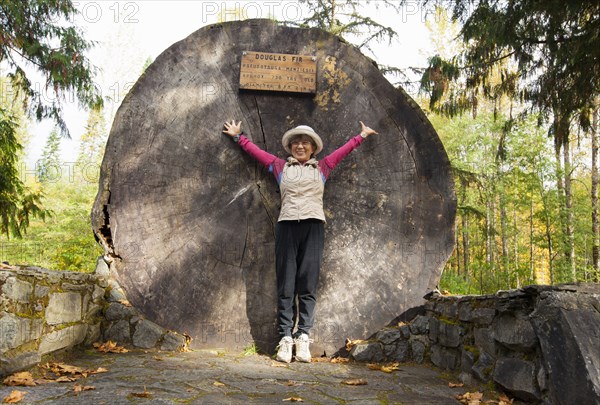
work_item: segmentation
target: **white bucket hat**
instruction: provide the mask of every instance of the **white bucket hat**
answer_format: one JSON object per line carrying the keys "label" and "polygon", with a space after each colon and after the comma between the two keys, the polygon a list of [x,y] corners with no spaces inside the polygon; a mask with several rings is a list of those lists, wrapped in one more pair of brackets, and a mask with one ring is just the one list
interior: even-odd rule
{"label": "white bucket hat", "polygon": [[305,135],[309,136],[313,140],[316,145],[316,149],[313,154],[316,155],[323,150],[323,143],[321,139],[317,133],[310,127],[305,125],[300,125],[284,133],[282,140],[282,144],[285,150],[289,153],[291,153],[289,146],[290,140],[296,135]]}

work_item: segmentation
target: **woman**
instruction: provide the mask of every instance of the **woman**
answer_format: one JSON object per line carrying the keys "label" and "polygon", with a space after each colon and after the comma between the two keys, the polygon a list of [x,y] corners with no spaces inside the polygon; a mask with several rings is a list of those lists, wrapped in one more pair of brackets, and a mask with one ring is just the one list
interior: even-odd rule
{"label": "woman", "polygon": [[[278,302],[278,330],[280,337],[276,359],[288,363],[292,360],[292,349],[295,344],[296,360],[303,362],[311,362],[309,332],[313,325],[318,281],[324,243],[324,229],[325,217],[323,209],[323,195],[325,182],[331,172],[345,156],[357,147],[369,136],[378,133],[361,122],[361,132],[346,143],[320,161],[316,161],[316,156],[323,148],[322,140],[314,130],[308,126],[302,125],[288,131],[283,135],[282,144],[285,150],[292,155],[285,160],[279,158],[261,149],[250,141],[241,130],[241,121],[237,123],[233,120],[225,123],[223,132],[233,138],[246,152],[257,160],[273,173],[279,185],[281,193],[281,208],[276,229],[276,271]],[[296,332],[292,335],[294,327],[294,304],[296,295],[298,299],[298,322]]]}

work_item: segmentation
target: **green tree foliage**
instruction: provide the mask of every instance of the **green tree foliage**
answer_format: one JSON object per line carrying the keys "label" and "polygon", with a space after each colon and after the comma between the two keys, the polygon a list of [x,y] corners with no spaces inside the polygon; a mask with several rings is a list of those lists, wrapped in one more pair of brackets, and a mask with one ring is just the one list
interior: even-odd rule
{"label": "green tree foliage", "polygon": [[19,176],[18,163],[18,158],[22,148],[16,134],[18,126],[18,121],[12,112],[0,105],[0,234],[13,235],[17,237],[21,237],[29,225],[31,217],[45,218],[48,213],[41,206],[42,193],[38,191],[32,191],[25,187]]}
{"label": "green tree foliage", "polygon": [[[18,90],[22,91],[28,96],[25,100],[29,112],[38,119],[51,118],[55,120],[64,135],[69,133],[62,117],[62,102],[68,93],[75,93],[83,106],[99,106],[103,103],[93,84],[93,67],[84,53],[91,48],[92,44],[85,40],[80,29],[70,24],[77,11],[70,0],[27,0],[19,1],[1,0],[0,5],[0,62],[4,62],[9,68],[9,76]],[[32,67],[43,76],[44,83],[34,83],[26,72]],[[52,97],[48,94],[44,94],[43,89],[49,89],[55,92],[57,97]]]}
{"label": "green tree foliage", "polygon": [[[480,112],[476,118],[466,115],[450,118],[441,114],[429,113],[429,118],[438,132],[451,161],[455,179],[457,200],[456,247],[443,272],[440,288],[456,293],[493,293],[497,290],[515,288],[528,284],[553,284],[571,281],[571,265],[560,252],[563,235],[560,217],[560,196],[556,184],[557,173],[551,141],[532,115],[507,129],[504,125],[505,117],[488,102],[480,106]],[[585,164],[587,147],[584,143],[574,156],[573,191],[574,233],[577,280],[592,281],[598,276],[592,262],[593,234],[590,226],[591,206],[589,197],[590,171]],[[501,160],[497,155],[500,148],[503,155]]]}
{"label": "green tree foliage", "polygon": [[103,155],[104,149],[108,136],[106,125],[106,121],[103,109],[92,109],[89,114],[84,133],[81,136],[81,140],[78,158],[77,159],[77,166],[86,173],[91,169],[99,171],[99,169]]}
{"label": "green tree foliage", "polygon": [[[0,61],[7,70],[7,75],[14,90],[11,104],[22,102],[27,113],[39,120],[49,118],[54,120],[63,134],[68,136],[68,130],[62,117],[62,106],[67,94],[74,93],[84,106],[102,106],[102,100],[94,86],[92,78],[94,69],[84,54],[92,45],[84,39],[80,30],[70,23],[77,12],[71,0],[26,0],[20,1],[0,0]],[[17,158],[22,146],[17,137],[18,123],[10,109],[3,106],[0,115],[0,148],[2,152],[0,168],[0,215],[1,219],[0,232],[7,235],[22,236],[32,216],[44,217],[47,213],[41,206],[42,195],[38,192],[31,192],[23,183],[17,174]],[[42,76],[42,82],[37,82],[32,76]],[[2,94],[3,100],[7,94]]]}
{"label": "green tree foliage", "polygon": [[[462,23],[460,34],[464,47],[463,51],[448,60],[433,56],[423,81],[424,90],[432,91],[446,88],[443,82],[462,80],[463,88],[447,88],[454,92],[448,99],[444,112],[457,113],[469,108],[473,93],[490,98],[505,94],[526,102],[533,108],[547,115],[560,112],[567,123],[575,112],[588,111],[580,116],[582,123],[589,127],[589,112],[594,104],[594,99],[600,91],[600,2],[565,2],[561,0],[536,1],[454,0],[450,3],[454,19]],[[433,102],[439,101],[440,97],[432,97]],[[497,73],[501,81],[493,80]]]}
{"label": "green tree foliage", "polygon": [[[90,209],[97,191],[97,181],[87,181],[85,173],[78,170],[72,170],[73,176],[68,176],[66,167],[59,178],[43,184],[45,199],[44,204],[53,214],[44,221],[33,219],[26,233],[19,241],[10,240],[5,236],[0,236],[0,260],[17,265],[34,265],[55,270],[61,270],[93,272],[95,268],[95,259],[103,253],[101,247],[96,243],[90,224]],[[28,181],[32,181],[33,177],[28,177]]]}
{"label": "green tree foliage", "polygon": [[390,7],[396,10],[398,6],[391,1],[385,0],[378,2],[371,1],[345,0],[319,0],[315,1],[305,0],[301,0],[300,3],[307,7],[310,15],[299,24],[305,27],[317,27],[338,36],[343,37],[350,35],[360,38],[360,42],[356,45],[360,48],[365,48],[370,50],[369,45],[372,41],[391,40],[398,35],[393,28],[385,26],[367,16],[360,13],[360,7],[374,3],[378,6]]}
{"label": "green tree foliage", "polygon": [[[455,21],[462,23],[460,34],[464,49],[451,58],[445,59],[437,55],[431,58],[422,78],[422,88],[430,95],[430,108],[451,116],[470,110],[474,112],[483,99],[494,100],[496,107],[505,96],[524,106],[521,117],[534,112],[540,122],[550,122],[548,133],[554,140],[557,191],[559,203],[561,237],[560,248],[570,269],[571,282],[577,279],[575,219],[576,208],[574,199],[573,167],[570,135],[576,125],[586,131],[590,131],[592,114],[600,89],[600,2],[565,2],[557,0],[544,1],[454,0],[448,3]],[[516,124],[511,113],[507,121],[507,129]],[[501,142],[498,157],[503,159]]]}
{"label": "green tree foliage", "polygon": [[44,183],[50,181],[56,181],[61,175],[61,170],[60,147],[61,138],[56,128],[54,128],[51,132],[47,140],[41,157],[36,164],[37,181]]}

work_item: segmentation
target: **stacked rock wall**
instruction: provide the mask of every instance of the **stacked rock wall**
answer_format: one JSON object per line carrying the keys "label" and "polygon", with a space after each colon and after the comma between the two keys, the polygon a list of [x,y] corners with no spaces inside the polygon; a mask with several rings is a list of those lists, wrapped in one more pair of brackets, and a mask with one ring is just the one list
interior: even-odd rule
{"label": "stacked rock wall", "polygon": [[101,256],[97,263],[96,274],[49,270],[36,267],[0,269],[0,377],[30,367],[42,361],[42,356],[79,345],[90,346],[95,342],[111,340],[126,347],[172,351],[183,349],[187,343],[186,338],[182,335],[164,328],[146,319],[130,305],[118,283],[110,277],[108,265]]}
{"label": "stacked rock wall", "polygon": [[3,376],[38,363],[44,355],[83,343],[91,344],[99,338],[105,290],[107,284],[105,280],[92,274],[51,271],[39,268],[21,268],[23,269],[0,270],[0,375]]}
{"label": "stacked rock wall", "polygon": [[596,284],[583,285],[538,286],[483,296],[432,296],[421,311],[411,322],[391,325],[381,330],[365,342],[355,345],[350,352],[354,360],[379,362],[390,361],[431,361],[434,365],[457,373],[466,384],[477,381],[491,382],[520,399],[535,402],[548,402],[557,404],[586,403],[600,403],[600,285]]}

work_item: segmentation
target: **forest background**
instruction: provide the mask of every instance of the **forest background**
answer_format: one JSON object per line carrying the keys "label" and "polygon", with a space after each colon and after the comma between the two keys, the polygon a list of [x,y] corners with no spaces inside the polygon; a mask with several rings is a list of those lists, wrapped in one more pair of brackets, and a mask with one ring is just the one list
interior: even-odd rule
{"label": "forest background", "polygon": [[[581,10],[552,9],[528,10],[525,1],[511,11],[496,5],[503,2],[471,1],[439,2],[324,0],[315,2],[301,1],[290,3],[267,2],[271,7],[249,8],[245,2],[203,2],[202,11],[219,21],[261,17],[272,18],[290,25],[316,26],[341,36],[380,63],[380,69],[392,83],[408,92],[426,113],[443,142],[454,170],[458,207],[456,225],[456,247],[443,272],[440,288],[456,294],[487,293],[534,284],[552,284],[577,281],[600,281],[598,266],[597,165],[598,103],[584,102],[571,76],[569,84],[578,96],[572,99],[566,92],[557,95],[565,103],[542,104],[553,97],[539,81],[554,68],[558,70],[560,57],[571,58],[566,69],[582,69],[582,60],[589,56],[599,65],[597,50],[587,49],[584,56],[571,54],[566,57],[544,50],[568,41],[587,35],[587,26],[593,26],[598,39],[599,7]],[[39,197],[23,227],[4,226],[0,238],[0,262],[34,265],[59,270],[94,271],[96,258],[103,253],[91,231],[90,212],[97,189],[98,176],[109,128],[119,104],[127,91],[152,60],[152,55],[136,54],[118,55],[119,49],[129,49],[136,15],[145,2],[112,2],[99,9],[118,23],[90,60],[104,68],[93,77],[102,90],[103,103],[78,114],[86,120],[75,149],[59,118],[40,123],[27,107],[27,95],[19,92],[5,56],[2,60],[0,111],[10,111],[17,141],[23,148],[16,150],[18,175],[23,184],[22,193]],[[403,52],[391,45],[397,43],[406,14],[417,14],[424,28],[427,54],[422,65],[398,65],[386,52]],[[530,55],[543,54],[532,70],[530,64],[536,57],[520,60],[527,54],[522,37],[513,37],[497,28],[510,24],[519,25],[518,13],[539,19],[547,28],[530,33]],[[96,2],[77,3],[72,18],[97,18]],[[587,69],[594,78],[584,101],[598,100],[597,72]],[[10,3],[1,6],[4,15],[10,12]],[[288,12],[276,15],[278,3],[282,12],[287,4]],[[563,22],[556,27],[551,24],[554,18]],[[70,155],[65,155],[65,145],[70,145]],[[391,23],[381,15],[393,15]],[[73,99],[65,111],[77,104]],[[488,49],[482,36],[489,37]],[[548,38],[563,38],[554,43]]]}

